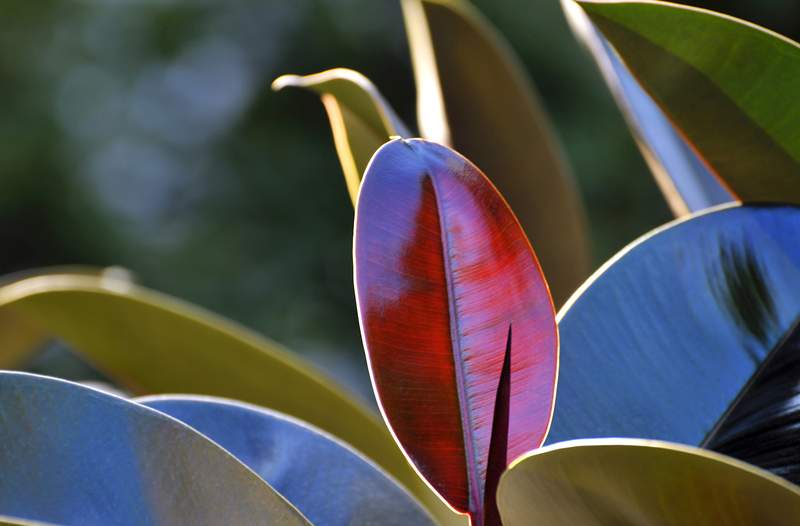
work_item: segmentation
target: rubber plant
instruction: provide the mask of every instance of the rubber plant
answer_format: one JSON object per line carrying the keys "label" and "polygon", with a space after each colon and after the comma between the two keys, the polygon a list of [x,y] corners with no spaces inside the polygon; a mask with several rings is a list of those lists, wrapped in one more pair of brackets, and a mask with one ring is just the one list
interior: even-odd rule
{"label": "rubber plant", "polygon": [[[15,371],[0,372],[0,524],[326,524],[609,525],[796,525],[800,519],[800,386],[800,225],[797,124],[800,53],[797,44],[739,20],[662,1],[563,2],[575,30],[591,46],[665,188],[716,190],[670,193],[679,219],[633,241],[579,286],[556,314],[547,278],[558,275],[560,305],[584,267],[582,216],[531,93],[508,49],[474,9],[457,0],[402,0],[419,92],[421,138],[413,138],[365,77],[342,70],[276,82],[311,86],[322,94],[355,208],[353,255],[355,296],[367,362],[383,422],[328,379],[265,338],[191,305],[145,289],[121,272],[81,267],[36,270],[0,281],[0,365],[15,367],[48,337],[61,337],[124,391],[121,396],[72,382]],[[570,235],[576,271],[559,276],[551,241]],[[550,217],[518,189],[553,188],[552,201],[566,207]],[[497,111],[473,95],[487,86],[490,80],[509,104]],[[471,58],[494,70],[485,80],[475,76]],[[540,266],[536,251],[541,239],[551,265]],[[554,233],[566,214],[570,227]],[[739,200],[694,212],[711,203]]]}

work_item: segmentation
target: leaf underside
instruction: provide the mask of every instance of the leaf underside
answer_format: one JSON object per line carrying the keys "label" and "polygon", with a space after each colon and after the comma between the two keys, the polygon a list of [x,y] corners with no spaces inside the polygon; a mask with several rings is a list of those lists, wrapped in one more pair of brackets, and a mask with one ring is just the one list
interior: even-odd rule
{"label": "leaf underside", "polygon": [[527,526],[531,524],[554,526],[657,525],[691,526],[747,525],[794,526],[800,516],[800,492],[797,487],[753,466],[701,449],[662,442],[630,439],[574,440],[536,451],[515,462],[502,477],[498,494],[498,502],[504,526]]}
{"label": "leaf underside", "polygon": [[419,128],[424,137],[451,146],[479,166],[508,201],[536,250],[556,304],[560,306],[588,275],[590,261],[585,214],[576,188],[534,89],[510,47],[484,17],[465,0],[403,0],[402,4],[416,78]]}
{"label": "leaf underside", "polygon": [[373,380],[382,409],[399,442],[421,473],[453,508],[471,514],[474,522],[482,519],[488,465],[504,359],[510,357],[507,450],[498,457],[503,464],[542,442],[550,419],[557,362],[556,334],[551,303],[538,263],[517,221],[497,192],[475,166],[448,148],[417,139],[392,141],[378,151],[365,177],[356,213],[355,246],[355,279],[361,326]]}

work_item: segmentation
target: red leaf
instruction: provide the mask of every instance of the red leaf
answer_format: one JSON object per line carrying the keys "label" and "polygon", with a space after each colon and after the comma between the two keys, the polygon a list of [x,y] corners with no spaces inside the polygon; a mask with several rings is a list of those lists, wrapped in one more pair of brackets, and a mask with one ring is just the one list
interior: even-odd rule
{"label": "red leaf", "polygon": [[[483,524],[486,480],[491,444],[507,451],[492,451],[492,458],[500,459],[500,471],[515,457],[542,444],[551,420],[558,360],[557,335],[553,305],[536,257],[511,209],[487,178],[465,158],[441,145],[416,139],[390,141],[375,154],[366,172],[357,206],[355,233],[355,281],[361,327],[375,390],[385,417],[402,448],[424,478],[457,511],[469,513],[474,524]],[[506,354],[509,358],[506,401],[497,395]],[[506,437],[492,437],[496,409],[506,422]]]}

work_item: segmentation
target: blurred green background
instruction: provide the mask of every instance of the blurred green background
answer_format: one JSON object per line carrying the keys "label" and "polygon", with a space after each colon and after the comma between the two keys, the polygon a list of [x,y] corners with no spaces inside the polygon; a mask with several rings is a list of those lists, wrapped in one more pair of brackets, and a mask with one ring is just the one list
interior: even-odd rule
{"label": "blurred green background", "polygon": [[[140,283],[210,308],[248,325],[301,353],[366,397],[370,398],[353,299],[351,257],[352,211],[321,104],[313,95],[298,90],[270,93],[269,82],[282,73],[311,73],[340,65],[356,69],[371,78],[408,124],[414,125],[415,92],[399,5],[394,0],[142,1],[41,1],[5,0],[0,8],[0,93],[3,106],[0,128],[0,273],[58,264],[120,265],[133,271]],[[672,218],[594,65],[569,33],[557,0],[475,0],[477,5],[509,40],[533,78],[564,145],[589,212],[595,258],[598,264],[637,236]],[[800,4],[794,0],[741,0],[691,3],[743,17],[797,39],[800,35]],[[61,351],[52,349],[29,367],[79,378],[86,371]]]}

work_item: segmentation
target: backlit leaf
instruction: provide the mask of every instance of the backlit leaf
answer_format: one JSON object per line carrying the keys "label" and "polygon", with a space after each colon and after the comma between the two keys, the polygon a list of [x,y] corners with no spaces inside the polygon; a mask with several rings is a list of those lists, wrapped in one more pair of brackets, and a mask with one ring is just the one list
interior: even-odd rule
{"label": "backlit leaf", "polygon": [[618,54],[633,75],[712,171],[717,173],[736,198],[746,201],[772,201],[800,203],[800,108],[800,45],[784,37],[744,21],[696,8],[655,1],[579,1],[580,6]]}
{"label": "backlit leaf", "polygon": [[349,193],[354,203],[357,198],[359,185],[367,165],[376,150],[392,136],[410,137],[410,134],[390,106],[370,81],[360,73],[346,68],[338,68],[307,76],[283,75],[274,81],[272,87],[276,91],[288,86],[308,88],[319,94],[329,119],[338,156],[343,170]]}
{"label": "backlit leaf", "polygon": [[584,213],[575,185],[532,86],[512,50],[482,15],[464,0],[401,0],[417,86],[417,103],[419,126],[423,137],[451,146],[480,166],[508,201],[536,249],[556,302],[559,306],[588,275],[590,261]]}
{"label": "backlit leaf", "polygon": [[378,400],[394,434],[419,471],[455,510],[470,513],[475,524],[483,524],[485,488],[493,483],[486,474],[498,476],[508,461],[543,442],[551,416],[558,358],[553,308],[538,262],[517,220],[498,192],[477,168],[456,152],[435,143],[415,139],[390,141],[375,154],[364,180],[356,212],[355,243],[355,281],[362,332]]}
{"label": "backlit leaf", "polygon": [[252,471],[214,443],[184,424],[146,407],[78,384],[24,373],[0,371],[0,513],[20,518],[66,524],[96,525],[261,524],[309,525],[300,513]]}
{"label": "backlit leaf", "polygon": [[567,442],[535,451],[515,461],[501,479],[498,500],[504,526],[526,526],[534,524],[553,526],[721,526],[749,525],[794,526],[800,516],[800,489],[767,472],[725,456],[700,449],[657,441],[614,439],[598,439]]}
{"label": "backlit leaf", "polygon": [[0,287],[0,312],[9,310],[32,321],[65,340],[99,369],[135,394],[182,392],[228,397],[271,408],[307,421],[350,443],[395,476],[444,520],[452,516],[412,470],[384,425],[375,415],[310,366],[270,341],[232,322],[168,296],[144,289],[128,282],[89,276],[65,275],[38,276]]}
{"label": "backlit leaf", "polygon": [[175,395],[144,398],[136,401],[181,420],[217,443],[253,470],[293,504],[316,526],[392,525],[433,525],[433,521],[404,490],[378,468],[342,442],[300,421],[272,411],[223,399]]}

